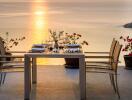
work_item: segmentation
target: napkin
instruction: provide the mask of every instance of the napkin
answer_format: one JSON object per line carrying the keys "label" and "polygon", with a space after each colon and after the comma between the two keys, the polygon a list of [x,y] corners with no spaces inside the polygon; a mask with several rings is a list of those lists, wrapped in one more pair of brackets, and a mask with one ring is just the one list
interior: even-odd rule
{"label": "napkin", "polygon": [[44,52],[45,49],[43,48],[32,48],[31,51],[34,52]]}
{"label": "napkin", "polygon": [[47,44],[33,44],[33,46],[31,47],[36,48],[45,48],[49,45]]}
{"label": "napkin", "polygon": [[65,50],[65,52],[70,53],[80,52],[80,49],[78,48],[69,48]]}

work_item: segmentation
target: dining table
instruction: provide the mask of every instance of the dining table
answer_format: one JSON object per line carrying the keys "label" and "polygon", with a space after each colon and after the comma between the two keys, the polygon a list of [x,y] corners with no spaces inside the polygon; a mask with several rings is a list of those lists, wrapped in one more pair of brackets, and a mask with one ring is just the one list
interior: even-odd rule
{"label": "dining table", "polygon": [[37,84],[37,58],[78,58],[79,60],[79,80],[78,85],[79,83],[79,88],[80,100],[86,100],[86,78],[85,63],[85,57],[84,53],[80,52],[82,53],[68,53],[60,52],[62,53],[48,52],[47,53],[45,52],[41,53],[25,53],[24,58],[24,100],[31,100],[31,96],[32,88],[33,84]]}

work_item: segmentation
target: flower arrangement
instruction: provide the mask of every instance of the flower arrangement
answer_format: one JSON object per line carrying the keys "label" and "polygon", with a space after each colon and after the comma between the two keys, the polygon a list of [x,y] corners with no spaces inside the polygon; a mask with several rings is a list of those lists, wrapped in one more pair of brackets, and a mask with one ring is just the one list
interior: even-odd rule
{"label": "flower arrangement", "polygon": [[75,44],[88,45],[88,42],[86,41],[82,41],[80,44],[78,41],[82,36],[82,35],[75,33],[64,33],[64,31],[61,31],[57,33],[56,31],[52,31],[51,29],[49,30],[50,36],[50,40],[47,41],[49,42],[54,41],[55,42],[59,42],[61,44]]}
{"label": "flower arrangement", "polygon": [[4,33],[6,34],[6,38],[4,38],[0,37],[2,40],[3,41],[6,52],[7,50],[11,50],[9,49],[11,48],[18,45],[21,40],[22,42],[25,38],[26,37],[16,38],[12,38],[10,39],[8,38],[9,34],[8,32]]}
{"label": "flower arrangement", "polygon": [[64,31],[61,31],[57,33],[56,31],[51,31],[53,30],[49,29],[50,37],[51,38],[47,41],[45,42],[54,42],[54,47],[52,48],[55,48],[57,50],[59,47],[59,43],[57,42],[61,42],[59,41],[64,39],[62,38]]}
{"label": "flower arrangement", "polygon": [[[48,41],[45,42],[54,42],[54,44],[53,48],[57,48],[55,49],[61,48],[59,49],[66,47],[64,48],[71,47],[77,47],[81,48],[82,46],[80,45],[88,45],[88,42],[86,41],[79,41],[79,40],[82,36],[82,35],[75,33],[64,33],[64,31],[58,31],[60,32],[52,31],[50,28],[49,32],[50,34],[49,38],[50,37]],[[52,48],[51,46],[50,48]]]}
{"label": "flower arrangement", "polygon": [[[66,33],[66,39],[65,37],[66,41],[65,42],[69,44],[78,44],[78,40],[82,37],[82,35],[75,33],[71,33],[73,34]],[[87,41],[83,41],[79,44],[86,45],[88,45],[88,42]]]}
{"label": "flower arrangement", "polygon": [[53,30],[49,29],[50,37],[51,40],[48,41],[54,41],[55,42],[61,40],[63,35],[64,31],[60,31],[58,34],[56,31],[51,31]]}
{"label": "flower arrangement", "polygon": [[127,52],[128,52],[128,55],[131,56],[132,56],[132,38],[128,37],[130,36],[125,37],[121,36],[120,39],[124,41],[124,46],[122,50],[122,51]]}

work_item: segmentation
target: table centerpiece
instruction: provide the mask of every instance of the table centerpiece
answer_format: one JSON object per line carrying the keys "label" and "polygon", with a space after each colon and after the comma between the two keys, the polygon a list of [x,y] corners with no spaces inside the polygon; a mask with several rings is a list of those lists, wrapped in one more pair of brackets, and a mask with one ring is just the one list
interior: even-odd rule
{"label": "table centerpiece", "polygon": [[[59,52],[57,51],[61,48],[64,48],[64,52],[67,53],[80,53],[82,50],[81,51],[82,45],[88,45],[88,42],[86,41],[79,41],[79,40],[82,36],[81,34],[73,33],[66,33],[63,31],[58,31],[60,32],[52,31],[50,28],[49,33],[50,33],[49,40],[46,42],[52,42],[54,43],[53,48],[53,52]],[[79,59],[77,58],[65,58],[65,67],[68,68],[78,68],[79,66]]]}

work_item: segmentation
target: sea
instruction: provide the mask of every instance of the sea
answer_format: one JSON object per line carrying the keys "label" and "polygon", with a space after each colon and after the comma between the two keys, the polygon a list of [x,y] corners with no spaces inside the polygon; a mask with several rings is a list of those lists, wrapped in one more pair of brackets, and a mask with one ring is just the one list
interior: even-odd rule
{"label": "sea", "polygon": [[[80,37],[80,41],[84,40],[88,41],[89,46],[83,46],[83,50],[88,52],[93,51],[109,51],[112,40],[114,38],[118,40],[123,44],[123,42],[119,39],[121,35],[125,37],[129,36],[127,35],[132,36],[132,29],[128,28],[123,28],[124,24],[132,22],[132,1],[130,0],[75,0],[22,0],[24,1],[18,0],[0,0],[0,36],[4,38],[7,38],[6,34],[4,33],[8,32],[9,34],[8,38],[15,38],[26,37],[26,39],[22,41],[19,42],[18,46],[14,46],[11,50],[15,50],[26,51],[30,50],[33,44],[38,44],[43,43],[47,40],[49,39],[49,34],[48,30],[50,29],[57,32],[58,33],[59,31],[63,31],[67,33],[77,33],[82,35],[81,39]],[[63,59],[47,59],[49,60],[44,60],[45,64],[63,64],[65,63]],[[124,65],[124,62],[123,55],[127,53],[121,51],[120,61],[121,61],[120,65]]]}

